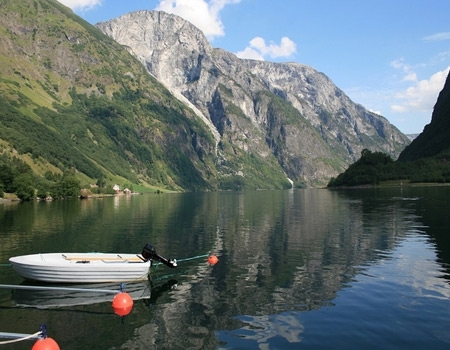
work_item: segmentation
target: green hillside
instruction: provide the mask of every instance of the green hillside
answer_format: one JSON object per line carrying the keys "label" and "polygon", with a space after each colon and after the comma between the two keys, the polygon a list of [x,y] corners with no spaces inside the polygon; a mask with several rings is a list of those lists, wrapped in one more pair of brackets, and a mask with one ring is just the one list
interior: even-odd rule
{"label": "green hillside", "polygon": [[215,149],[214,141],[204,125],[184,106],[172,97],[168,91],[145,71],[144,67],[123,48],[55,0],[3,0],[0,5],[1,12],[8,15],[0,17],[0,165],[18,171],[12,159],[18,159],[28,166],[34,176],[50,180],[69,172],[84,186],[99,182],[139,185],[177,190],[209,189],[215,186],[215,170],[212,158],[199,149]]}
{"label": "green hillside", "polygon": [[291,185],[274,157],[269,161],[256,154],[238,153],[227,140],[217,142],[206,124],[190,109],[180,102],[161,84],[147,72],[144,66],[123,47],[77,16],[72,11],[55,0],[5,0],[0,3],[0,9],[4,15],[0,17],[0,194],[14,192],[21,198],[76,196],[81,188],[110,191],[113,185],[137,189],[184,191],[231,189],[287,188]]}

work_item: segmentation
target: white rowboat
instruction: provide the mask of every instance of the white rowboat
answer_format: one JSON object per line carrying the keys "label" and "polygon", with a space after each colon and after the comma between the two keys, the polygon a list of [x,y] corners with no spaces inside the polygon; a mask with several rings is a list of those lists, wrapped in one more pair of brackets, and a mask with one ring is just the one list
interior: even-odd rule
{"label": "white rowboat", "polygon": [[151,264],[151,260],[146,260],[139,255],[133,254],[93,253],[48,253],[44,254],[35,254],[19,256],[10,258],[9,261],[16,272],[25,279],[53,283],[89,283],[112,282],[122,282],[144,280],[148,279],[149,270]]}
{"label": "white rowboat", "polygon": [[93,253],[44,253],[19,256],[10,258],[9,261],[16,272],[25,279],[44,282],[55,283],[92,283],[115,282],[123,282],[144,280],[148,279],[149,272],[152,260],[157,260],[170,267],[176,267],[177,263],[175,259],[167,259],[157,254],[153,246],[147,244],[143,249],[142,254]]}

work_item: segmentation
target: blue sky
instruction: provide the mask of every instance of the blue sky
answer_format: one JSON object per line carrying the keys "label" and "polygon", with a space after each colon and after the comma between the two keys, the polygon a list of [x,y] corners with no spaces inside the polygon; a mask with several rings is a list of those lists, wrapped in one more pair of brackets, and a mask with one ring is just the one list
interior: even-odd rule
{"label": "blue sky", "polygon": [[355,102],[385,117],[404,133],[420,133],[430,121],[433,108],[450,69],[450,1],[443,0],[218,0],[58,0],[74,10],[74,12],[92,24],[118,17],[123,14],[138,10],[162,10],[179,15],[193,23],[203,31],[213,46],[222,48],[244,58],[252,58],[278,62],[296,62],[308,65],[325,74]]}

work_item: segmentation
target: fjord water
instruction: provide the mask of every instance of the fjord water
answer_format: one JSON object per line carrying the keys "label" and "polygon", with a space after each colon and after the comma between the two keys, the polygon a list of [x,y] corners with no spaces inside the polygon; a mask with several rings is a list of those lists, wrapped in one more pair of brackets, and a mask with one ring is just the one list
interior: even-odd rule
{"label": "fjord water", "polygon": [[[450,200],[450,187],[405,188],[333,190],[323,189],[278,191],[153,194],[46,202],[0,204],[0,284],[24,284],[23,280],[8,265],[9,256],[41,252],[140,252],[145,243],[152,243],[162,256],[179,258],[179,267],[173,270],[161,265],[153,267],[150,280],[151,297],[135,301],[132,312],[123,318],[114,314],[109,301],[69,305],[36,307],[36,294],[30,292],[26,298],[16,290],[0,289],[0,332],[35,333],[44,322],[48,328],[48,335],[57,341],[62,349],[423,349],[450,349]],[[33,343],[28,341],[4,346],[8,349],[30,349]],[[208,265],[206,257],[209,253],[218,254],[219,262],[213,266]]]}

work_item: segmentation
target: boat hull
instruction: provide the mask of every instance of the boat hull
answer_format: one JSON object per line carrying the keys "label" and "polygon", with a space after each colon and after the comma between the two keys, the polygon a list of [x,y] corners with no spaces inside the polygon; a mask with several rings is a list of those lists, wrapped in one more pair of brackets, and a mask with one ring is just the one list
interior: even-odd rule
{"label": "boat hull", "polygon": [[151,261],[145,261],[137,255],[133,254],[79,253],[50,253],[48,254],[36,254],[13,257],[9,259],[14,270],[25,279],[30,280],[53,283],[87,283],[120,282],[146,280],[148,277]]}

